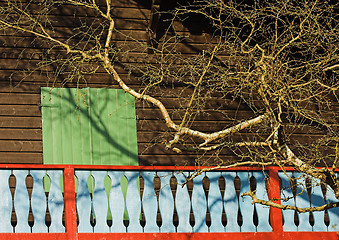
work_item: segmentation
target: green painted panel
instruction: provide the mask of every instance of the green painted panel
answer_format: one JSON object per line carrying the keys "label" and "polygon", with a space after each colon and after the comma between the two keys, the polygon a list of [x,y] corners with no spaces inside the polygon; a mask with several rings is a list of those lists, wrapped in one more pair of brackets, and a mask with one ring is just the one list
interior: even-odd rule
{"label": "green painted panel", "polygon": [[127,165],[133,165],[133,162],[139,158],[137,156],[138,152],[137,141],[134,140],[137,139],[137,131],[135,130],[136,131],[132,130],[135,128],[136,130],[136,120],[135,105],[135,101],[134,97],[130,95],[125,93],[126,108],[126,112],[127,120],[126,118],[127,127],[128,135],[127,133],[128,141],[128,145],[127,143],[128,148],[128,152],[129,156],[128,155],[129,160],[129,164]]}
{"label": "green painted panel", "polygon": [[68,161],[73,163],[73,155],[72,150],[73,152],[72,143],[72,113],[73,115],[72,106],[73,106],[72,97],[70,90],[71,89],[66,89],[65,91],[61,92],[63,101],[60,101],[60,117],[57,119],[60,120],[59,124],[56,126],[60,126],[61,137],[62,141],[61,140],[62,148],[62,161],[65,163],[69,162]]}
{"label": "green painted panel", "polygon": [[[110,149],[111,145],[109,139],[110,135],[109,124],[107,117],[108,117],[108,104],[111,100],[110,96],[110,92],[105,89],[90,89],[90,103],[91,109],[90,114],[92,121],[92,129],[91,127],[92,135],[92,145],[93,161],[97,164],[104,165],[110,164],[111,161],[110,156]],[[95,108],[92,107],[95,106]]]}
{"label": "green painted panel", "polygon": [[89,165],[93,164],[98,165],[138,165],[135,111],[135,102],[134,98],[120,89],[96,89],[90,88],[82,89],[60,88],[41,88],[42,119],[43,141],[43,158],[45,164],[84,164]]}

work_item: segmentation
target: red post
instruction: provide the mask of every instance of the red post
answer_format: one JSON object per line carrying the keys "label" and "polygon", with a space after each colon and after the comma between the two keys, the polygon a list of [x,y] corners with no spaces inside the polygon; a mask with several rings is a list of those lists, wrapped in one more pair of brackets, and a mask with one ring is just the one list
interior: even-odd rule
{"label": "red post", "polygon": [[[269,169],[269,173],[268,190],[269,199],[273,199],[273,202],[275,202],[279,204],[281,203],[280,198],[280,189],[278,172],[279,168],[273,167]],[[282,213],[281,209],[271,207],[270,212],[270,220],[272,228],[273,234],[274,232],[275,239],[282,239],[283,229]]]}
{"label": "red post", "polygon": [[76,239],[77,231],[76,210],[75,189],[74,172],[74,168],[73,168],[69,166],[64,169],[63,179],[64,181],[64,193],[65,215],[65,223],[66,233],[69,234],[70,238],[68,239]]}

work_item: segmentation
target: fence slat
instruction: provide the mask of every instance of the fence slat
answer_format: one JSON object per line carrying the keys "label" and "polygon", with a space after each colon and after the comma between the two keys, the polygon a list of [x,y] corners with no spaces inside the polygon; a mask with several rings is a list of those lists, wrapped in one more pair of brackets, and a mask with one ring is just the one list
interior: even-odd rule
{"label": "fence slat", "polygon": [[158,206],[157,199],[154,189],[153,181],[156,174],[155,172],[146,171],[142,171],[141,174],[144,184],[144,188],[142,200],[142,205],[146,223],[144,228],[144,232],[159,232],[159,228],[156,223],[157,210]]}
{"label": "fence slat", "polygon": [[93,228],[90,223],[91,209],[91,199],[88,187],[87,181],[90,175],[90,171],[75,170],[75,174],[78,180],[78,186],[76,198],[77,211],[78,215],[79,223],[78,228],[78,232],[85,233],[93,232]]}
{"label": "fence slat", "polygon": [[137,184],[137,181],[139,176],[139,172],[137,171],[125,171],[125,175],[128,181],[128,185],[126,197],[126,205],[129,218],[129,224],[127,228],[128,233],[129,232],[142,232],[142,228],[139,221],[140,217],[141,209],[141,203],[139,191]]}
{"label": "fence slat", "polygon": [[193,183],[194,183],[193,187],[192,198],[192,208],[195,221],[195,225],[193,227],[193,231],[196,232],[208,232],[208,228],[206,224],[206,223],[207,201],[203,187],[202,182],[204,175],[201,174],[193,179]]}
{"label": "fence slat", "polygon": [[[292,173],[290,172],[279,172],[279,176],[281,179],[282,184],[281,195],[282,200],[281,203],[283,205],[290,205],[294,206],[295,204],[294,198],[290,184],[290,181],[292,177]],[[297,227],[294,222],[294,211],[290,210],[285,210],[287,211],[282,211],[284,225],[283,223],[283,230],[286,231],[298,231]]]}
{"label": "fence slat", "polygon": [[[244,232],[251,232],[256,231],[256,228],[253,221],[254,211],[254,207],[252,204],[252,199],[248,196],[244,196],[246,197],[240,197],[239,202],[239,206],[242,214],[242,222],[241,231]],[[241,196],[242,193],[250,191],[249,178],[249,172],[238,172],[237,174],[240,179],[241,183],[240,196]]]}
{"label": "fence slat", "polygon": [[0,214],[1,218],[0,225],[0,232],[5,233],[9,232],[9,233],[13,232],[13,228],[11,224],[12,203],[12,198],[9,186],[9,178],[11,174],[11,170],[0,170],[0,194],[1,198],[0,205]]}
{"label": "fence slat", "polygon": [[95,185],[93,197],[93,205],[96,223],[94,227],[94,232],[109,232],[109,227],[107,223],[108,204],[108,200],[107,195],[105,189],[105,185],[104,181],[107,174],[107,172],[105,171],[92,171],[92,175],[94,178]]}
{"label": "fence slat", "polygon": [[162,220],[162,224],[160,228],[160,232],[175,232],[175,227],[173,223],[174,201],[170,185],[170,181],[172,174],[172,172],[159,172],[157,173],[160,179],[161,184],[159,198],[159,208]]}
{"label": "fence slat", "polygon": [[35,233],[44,233],[48,232],[48,228],[46,224],[45,225],[46,208],[47,206],[45,192],[43,185],[43,179],[45,175],[46,171],[44,170],[31,170],[30,173],[32,175],[33,179],[33,186],[31,199],[31,203],[32,213],[34,217],[34,224],[32,228],[32,232]]}
{"label": "fence slat", "polygon": [[[312,182],[311,202],[311,207],[317,207],[321,206],[325,204],[325,202],[321,188],[320,180],[315,178],[311,178]],[[312,230],[315,231],[327,231],[327,226],[325,225],[324,218],[325,212],[323,211],[316,211],[311,214],[313,214],[314,224]]]}
{"label": "fence slat", "polygon": [[[260,232],[268,232],[272,231],[272,229],[269,223],[269,218],[270,208],[261,204],[256,204],[255,206],[258,217],[258,222],[257,231]],[[260,199],[267,201],[268,201],[268,197],[266,189],[265,180],[265,176],[264,172],[259,172],[256,171],[252,172],[253,175],[256,180],[256,196]]]}
{"label": "fence slat", "polygon": [[109,199],[109,204],[112,216],[112,220],[113,224],[111,228],[111,232],[122,233],[122,232],[126,232],[126,228],[123,224],[123,219],[125,206],[125,202],[120,182],[122,177],[123,177],[123,172],[121,171],[108,171],[108,176],[110,177],[111,181],[111,189]]}
{"label": "fence slat", "polygon": [[28,170],[13,170],[13,173],[16,179],[16,186],[14,196],[14,206],[17,219],[17,223],[15,227],[15,232],[20,233],[27,233],[31,232],[31,228],[28,224],[29,206],[30,208],[29,198],[26,185],[26,179],[28,172]]}
{"label": "fence slat", "polygon": [[236,172],[222,172],[222,176],[224,177],[225,181],[224,202],[224,208],[226,213],[227,223],[226,228],[226,232],[240,232],[240,227],[237,221],[238,210],[239,208],[238,204],[238,200],[234,184],[234,180],[236,176]]}
{"label": "fence slat", "polygon": [[223,208],[222,203],[223,205],[222,196],[220,191],[219,182],[219,178],[221,177],[221,173],[219,172],[207,172],[206,174],[207,178],[208,176],[209,182],[208,205],[209,211],[210,212],[211,224],[209,231],[212,232],[224,232],[224,227],[222,224],[222,212]]}
{"label": "fence slat", "polygon": [[[328,229],[328,231],[339,231],[339,207],[335,207],[337,208],[332,208],[328,210],[329,219],[330,221]],[[337,202],[338,200],[338,198],[337,200],[333,191],[330,187],[327,187],[327,195],[326,193],[328,203],[331,202]],[[338,172],[336,175],[336,176],[338,180],[339,175]]]}
{"label": "fence slat", "polygon": [[48,206],[51,218],[51,224],[49,228],[49,232],[55,233],[56,232],[65,232],[65,228],[62,224],[62,218],[64,206],[64,204],[62,192],[60,186],[60,179],[62,174],[62,170],[48,170],[47,173],[50,179],[51,185],[50,184],[50,189],[48,201]]}
{"label": "fence slat", "polygon": [[176,191],[175,204],[179,222],[177,229],[177,232],[191,232],[194,230],[193,229],[189,222],[191,203],[190,198],[188,192],[187,185],[181,186],[186,180],[187,176],[189,176],[189,172],[183,172],[181,173],[175,173],[175,176],[177,180],[177,187]]}
{"label": "fence slat", "polygon": [[[306,187],[306,178],[302,174],[293,172],[295,173],[293,173],[297,181],[297,190],[295,203],[297,207],[303,208],[310,207],[310,203]],[[298,231],[312,231],[312,226],[310,225],[309,218],[309,213],[307,212],[305,213],[298,213],[299,221]]]}

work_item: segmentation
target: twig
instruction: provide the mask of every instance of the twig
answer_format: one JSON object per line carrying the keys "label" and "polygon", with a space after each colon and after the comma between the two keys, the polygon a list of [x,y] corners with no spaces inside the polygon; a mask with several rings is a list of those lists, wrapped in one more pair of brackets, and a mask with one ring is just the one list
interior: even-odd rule
{"label": "twig", "polygon": [[237,167],[246,165],[253,166],[251,165],[265,166],[269,166],[273,164],[273,162],[261,162],[248,161],[244,162],[240,162],[233,164],[225,166],[217,165],[219,166],[209,167],[203,168],[196,171],[192,175],[187,178],[185,182],[181,184],[182,187],[190,181],[196,177],[200,175],[205,172],[211,171],[219,169],[225,169]]}

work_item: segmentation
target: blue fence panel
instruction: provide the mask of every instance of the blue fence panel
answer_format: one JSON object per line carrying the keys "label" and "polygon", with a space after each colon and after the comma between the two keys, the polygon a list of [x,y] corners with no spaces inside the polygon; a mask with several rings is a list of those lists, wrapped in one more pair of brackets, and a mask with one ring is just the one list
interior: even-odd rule
{"label": "blue fence panel", "polygon": [[11,170],[0,170],[0,194],[1,198],[0,205],[0,214],[1,218],[0,225],[0,232],[3,233],[9,232],[7,233],[13,232],[13,228],[11,224],[12,203],[12,197],[9,186],[9,178],[11,174]]}
{"label": "blue fence panel", "polygon": [[[292,191],[291,186],[292,172],[279,172],[279,176],[281,180],[282,183],[281,196],[282,201],[281,202],[282,205],[290,205],[294,206],[295,204],[295,198]],[[283,218],[283,230],[286,231],[296,231],[298,230],[296,225],[294,222],[294,211],[292,210],[287,210],[282,212]]]}
{"label": "blue fence panel", "polygon": [[32,228],[32,232],[35,233],[44,233],[48,232],[48,228],[45,222],[46,212],[47,205],[46,200],[45,192],[43,184],[43,179],[47,171],[43,170],[31,170],[30,173],[32,175],[33,181],[33,186],[31,199],[31,203],[32,213],[34,217],[34,224]]}
{"label": "blue fence panel", "polygon": [[[297,188],[295,201],[295,205],[301,208],[305,208],[310,207],[310,202],[307,191],[306,184],[306,176],[302,175],[299,173],[294,173],[294,177],[296,178]],[[298,213],[299,220],[298,231],[312,231],[312,227],[309,221],[309,213],[307,212],[305,213]]]}
{"label": "blue fence panel", "polygon": [[26,178],[28,174],[28,170],[13,170],[13,173],[16,179],[16,184],[14,196],[14,200],[15,212],[17,220],[17,223],[15,227],[15,232],[20,233],[27,233],[31,232],[31,228],[28,224],[28,219],[30,204],[29,197],[26,185]]}
{"label": "blue fence panel", "polygon": [[[252,203],[252,199],[248,196],[244,196],[246,197],[241,197],[239,200],[239,206],[241,211],[242,217],[242,222],[241,231],[244,232],[255,232],[256,230],[256,226],[255,226],[253,221],[254,213],[254,206]],[[250,177],[249,172],[238,172],[237,174],[240,179],[241,184],[240,195],[243,193],[250,191]]]}
{"label": "blue fence panel", "polygon": [[175,176],[177,180],[177,187],[176,191],[175,204],[177,212],[179,222],[177,228],[177,232],[192,232],[193,230],[192,226],[191,226],[189,221],[191,205],[191,201],[189,195],[187,187],[187,184],[183,185],[186,181],[187,177],[189,176],[189,172],[178,172],[180,173],[175,173]]}
{"label": "blue fence panel", "polygon": [[194,186],[193,184],[192,201],[192,207],[195,223],[193,227],[193,231],[196,232],[208,232],[208,228],[206,224],[207,201],[206,198],[205,193],[202,182],[204,177],[205,176],[201,174],[196,177],[193,180]]}
{"label": "blue fence panel", "polygon": [[108,176],[110,177],[111,181],[111,189],[109,199],[109,205],[111,210],[112,216],[112,221],[113,223],[111,228],[111,232],[127,232],[126,228],[123,223],[125,204],[125,202],[120,182],[121,182],[121,178],[123,177],[123,172],[121,171],[108,171]]}
{"label": "blue fence panel", "polygon": [[143,230],[140,224],[141,204],[141,202],[139,190],[137,182],[139,177],[139,172],[135,171],[125,171],[125,175],[128,181],[128,185],[126,199],[126,204],[129,220],[129,224],[126,231],[135,233],[139,232],[143,232]]}
{"label": "blue fence panel", "polygon": [[142,206],[145,218],[145,222],[144,232],[159,232],[159,228],[156,222],[157,212],[158,206],[156,192],[155,194],[154,188],[153,181],[156,174],[155,172],[145,171],[147,172],[141,172],[141,175],[143,179],[144,184],[144,188],[142,200]]}
{"label": "blue fence panel", "polygon": [[211,225],[209,229],[210,232],[224,232],[225,229],[222,223],[222,218],[223,204],[222,197],[219,184],[219,179],[221,176],[221,172],[207,172],[206,175],[208,177],[209,181],[208,205],[211,221]]}
{"label": "blue fence panel", "polygon": [[[305,176],[295,172],[280,172],[279,175],[282,183],[281,196],[283,205],[289,205],[296,206],[301,208],[322,206],[326,203],[339,201],[335,197],[333,190],[329,187],[327,187],[326,200],[322,193],[320,181],[309,176]],[[312,212],[314,222],[312,227],[309,218],[310,213],[297,213],[297,222],[295,222],[295,211],[289,210],[282,211],[284,220],[283,231],[338,231],[339,213],[339,207],[327,210],[329,219],[329,226],[327,227],[325,223],[325,211],[320,211]],[[291,186],[291,181],[293,178],[296,183],[295,187],[296,191],[295,195],[293,194]],[[311,198],[309,198],[307,187],[310,188],[311,194]],[[306,181],[308,177],[310,180],[310,186],[307,186]]]}
{"label": "blue fence panel", "polygon": [[[325,204],[325,200],[322,191],[320,181],[319,179],[311,178],[312,187],[311,192],[311,207],[317,207],[321,206]],[[327,227],[325,224],[325,211],[316,211],[311,214],[313,214],[314,224],[312,228],[313,231],[327,231]]]}
{"label": "blue fence panel", "polygon": [[[240,184],[239,195],[250,190],[250,179],[254,176],[256,195],[259,199],[268,200],[265,181],[265,172],[257,171],[241,171],[237,172],[225,171],[206,172],[193,179],[193,188],[191,196],[186,182],[190,172],[156,171],[113,171],[98,170],[92,171],[76,170],[76,203],[79,223],[77,232],[226,232],[268,232],[272,231],[269,221],[269,208],[259,204],[252,205],[252,199],[248,196],[238,198],[235,185],[235,178],[239,176]],[[0,223],[0,232],[64,232],[65,228],[62,222],[64,207],[64,202],[61,182],[62,170],[47,170],[47,175],[50,180],[50,189],[43,185],[46,170],[13,170],[13,174],[16,179],[16,183],[13,198],[9,188],[9,180],[12,170],[0,170],[0,193],[2,197],[0,204],[0,212],[2,219]],[[310,178],[311,185],[306,185],[305,177],[297,173],[287,172],[279,172],[282,186],[281,193],[282,203],[300,207],[316,207],[331,202],[337,201],[333,192],[329,187],[324,198],[319,180]],[[328,209],[329,227],[325,223],[324,218],[325,212],[313,212],[314,224],[310,224],[309,213],[298,214],[298,222],[295,222],[295,213],[292,209],[283,211],[284,231],[338,231],[339,213],[339,208]],[[26,183],[26,179],[30,172],[33,179],[32,195],[30,200]],[[17,222],[14,228],[11,223],[12,203],[13,201]],[[157,194],[153,183],[156,176],[160,179],[160,189]],[[34,219],[32,228],[28,223],[28,217],[30,206]],[[48,228],[45,222],[47,208],[51,218],[51,224]],[[127,180],[127,192],[125,198],[123,192],[122,179]],[[176,179],[177,185],[172,192],[171,185],[171,176]],[[161,224],[159,227],[156,220],[158,208],[161,216]],[[139,176],[143,179],[142,197],[140,191]],[[176,211],[179,222],[175,226],[173,217]],[[291,182],[297,183],[294,195],[291,186]],[[94,186],[89,186],[88,182],[91,177],[94,182]],[[225,189],[220,186],[221,180],[225,180]],[[210,216],[210,225],[207,224],[207,212]],[[242,216],[241,225],[238,219],[239,211]],[[221,221],[224,213],[226,217],[226,222]],[[128,218],[123,219],[126,208]],[[312,192],[309,199],[307,187]],[[194,223],[190,223],[190,216],[194,218]],[[144,213],[144,225],[141,224],[142,217]],[[112,226],[108,223],[112,216]],[[49,193],[46,199],[45,189]],[[94,226],[90,225],[93,218]],[[89,187],[93,191],[91,196]],[[204,190],[203,181],[206,186]]]}
{"label": "blue fence panel", "polygon": [[105,171],[92,171],[92,176],[94,177],[94,181],[95,185],[94,184],[93,202],[93,206],[95,218],[95,221],[94,232],[109,232],[109,227],[107,223],[108,205],[108,200],[107,195],[105,189],[105,183],[104,183],[107,172]]}
{"label": "blue fence panel", "polygon": [[[328,210],[329,222],[328,231],[339,231],[339,207],[337,207]],[[327,199],[327,203],[334,202],[338,202],[338,199],[336,199],[335,195],[332,189],[329,188],[331,187],[327,187],[327,193],[326,195]],[[339,175],[338,172],[336,175],[336,176],[338,180]]]}
{"label": "blue fence panel", "polygon": [[[268,232],[272,231],[272,229],[269,223],[269,218],[270,208],[261,204],[255,204],[255,207],[258,218],[258,225],[256,231],[261,232]],[[256,196],[260,199],[267,201],[269,200],[268,195],[266,190],[265,177],[265,172],[258,172],[256,171],[251,173],[256,180]]]}
{"label": "blue fence panel", "polygon": [[50,189],[48,197],[48,206],[51,218],[51,224],[49,228],[49,232],[65,232],[65,228],[62,224],[62,219],[64,207],[64,201],[62,192],[60,184],[60,180],[62,175],[62,171],[60,170],[48,170],[47,173],[50,179],[51,185],[50,184]]}
{"label": "blue fence panel", "polygon": [[80,170],[79,171],[75,171],[75,174],[77,178],[78,182],[77,195],[76,200],[77,210],[79,221],[78,228],[78,232],[84,233],[85,232],[90,233],[88,232],[93,232],[93,228],[90,223],[91,211],[91,199],[89,191],[87,182],[90,175],[90,171],[86,171]]}
{"label": "blue fence panel", "polygon": [[160,188],[159,201],[159,208],[161,216],[162,222],[160,229],[160,232],[175,232],[175,227],[173,224],[174,202],[174,201],[170,185],[170,180],[172,176],[172,172],[162,172],[162,171],[157,173],[160,179],[161,184]]}
{"label": "blue fence panel", "polygon": [[222,172],[222,176],[224,177],[225,181],[224,202],[224,207],[226,214],[227,223],[226,228],[226,232],[240,232],[240,227],[237,220],[238,218],[239,203],[235,188],[234,180],[236,176],[236,172]]}

